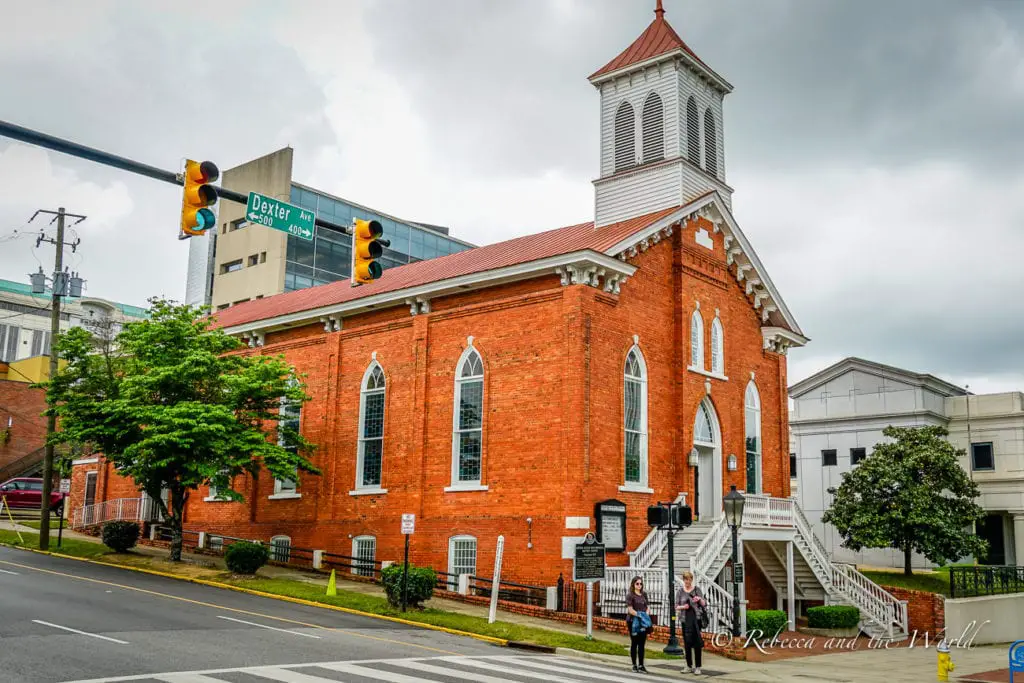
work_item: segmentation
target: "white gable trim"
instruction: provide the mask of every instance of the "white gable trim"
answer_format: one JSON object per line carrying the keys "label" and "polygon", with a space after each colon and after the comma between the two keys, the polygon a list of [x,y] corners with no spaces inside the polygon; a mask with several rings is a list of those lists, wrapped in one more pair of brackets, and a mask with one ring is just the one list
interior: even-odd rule
{"label": "white gable trim", "polygon": [[325,317],[351,315],[374,309],[405,305],[407,300],[419,298],[427,299],[459,292],[490,287],[545,275],[559,274],[562,278],[562,285],[583,284],[598,287],[602,278],[605,282],[605,290],[617,292],[617,288],[637,271],[637,267],[596,251],[588,249],[436,281],[416,286],[382,293],[353,300],[226,327],[223,331],[230,335],[257,335],[261,340],[263,334],[274,329],[282,329],[316,322]]}
{"label": "white gable trim", "polygon": [[[647,248],[651,242],[657,242],[662,234],[670,234],[673,226],[690,220],[698,216],[704,217],[713,223],[715,232],[724,232],[728,266],[736,265],[734,275],[741,284],[746,278],[745,289],[746,293],[753,296],[753,306],[761,312],[762,322],[767,323],[770,314],[777,311],[786,324],[789,337],[785,340],[787,346],[803,346],[808,340],[795,320],[753,249],[718,192],[712,191],[684,206],[615,244],[604,253],[623,260]],[[782,330],[784,328],[765,328]]]}
{"label": "white gable trim", "polygon": [[715,72],[697,60],[681,48],[677,48],[671,51],[649,58],[643,61],[627,65],[601,75],[590,78],[589,81],[596,87],[607,81],[615,79],[633,72],[642,70],[656,65],[662,62],[680,60],[689,68],[695,71],[719,89],[724,95],[733,92],[733,86]]}
{"label": "white gable trim", "polygon": [[943,396],[964,396],[967,392],[962,388],[929,374],[915,372],[855,357],[848,357],[790,386],[787,391],[791,397],[797,398],[849,372],[858,371],[884,378],[890,379],[913,386],[928,389]]}

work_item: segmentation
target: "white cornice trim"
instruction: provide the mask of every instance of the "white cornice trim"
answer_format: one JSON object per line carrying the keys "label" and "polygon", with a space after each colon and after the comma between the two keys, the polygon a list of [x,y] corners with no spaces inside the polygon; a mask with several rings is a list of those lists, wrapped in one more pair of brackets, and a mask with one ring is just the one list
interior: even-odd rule
{"label": "white cornice trim", "polygon": [[588,79],[595,87],[599,87],[603,83],[636,71],[640,71],[666,61],[673,61],[678,58],[685,62],[688,67],[696,71],[702,75],[725,94],[731,93],[734,87],[722,77],[681,48],[677,48],[671,51],[660,54],[642,61],[627,65],[615,70]]}
{"label": "white cornice trim", "polygon": [[590,270],[603,271],[605,279],[615,276],[622,281],[636,273],[637,266],[620,261],[609,255],[587,249],[495,269],[487,270],[369,296],[353,300],[240,324],[224,328],[225,333],[232,335],[252,333],[265,333],[270,330],[317,322],[323,317],[351,315],[367,310],[407,305],[406,300],[420,297],[426,299],[434,298],[456,292],[483,288],[555,273],[557,269],[572,269],[584,272]]}
{"label": "white cornice trim", "polygon": [[961,397],[966,394],[962,388],[928,374],[918,373],[856,357],[847,357],[820,371],[788,387],[788,393],[791,397],[796,398],[848,372],[855,370],[876,376],[890,379],[919,388],[926,388],[944,397]]}
{"label": "white cornice trim", "polygon": [[99,457],[91,457],[89,458],[77,459],[72,461],[72,466],[78,466],[82,465],[95,464],[99,462]]}

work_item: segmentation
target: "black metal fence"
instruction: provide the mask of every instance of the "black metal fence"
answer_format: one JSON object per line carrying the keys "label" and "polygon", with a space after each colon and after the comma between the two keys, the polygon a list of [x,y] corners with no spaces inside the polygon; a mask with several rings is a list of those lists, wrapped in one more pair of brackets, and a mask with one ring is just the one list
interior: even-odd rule
{"label": "black metal fence", "polygon": [[371,580],[378,583],[381,578],[382,563],[379,561],[324,552],[322,560],[321,568],[326,570],[335,569],[341,572]]}
{"label": "black metal fence", "polygon": [[950,575],[949,598],[960,598],[1009,593],[1024,592],[1024,566],[976,566],[972,567],[951,567],[949,571]]}
{"label": "black metal fence", "polygon": [[587,610],[587,597],[585,584],[568,581],[560,574],[556,587],[556,611],[580,614],[586,614]]}
{"label": "black metal fence", "polygon": [[[545,607],[547,600],[547,588],[504,581],[499,581],[498,588],[498,599],[515,603]],[[469,580],[469,591],[471,595],[490,597],[493,586],[493,578],[471,576]]]}

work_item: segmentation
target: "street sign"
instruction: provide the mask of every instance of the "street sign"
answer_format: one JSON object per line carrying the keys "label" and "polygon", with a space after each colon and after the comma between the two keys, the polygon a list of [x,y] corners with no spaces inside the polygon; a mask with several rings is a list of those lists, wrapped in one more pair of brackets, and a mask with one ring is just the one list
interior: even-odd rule
{"label": "street sign", "polygon": [[605,579],[605,544],[597,543],[592,533],[587,533],[587,540],[575,546],[573,569],[573,580],[579,582],[593,582]]}
{"label": "street sign", "polygon": [[288,233],[306,240],[313,241],[315,213],[291,204],[250,191],[246,213],[246,219],[250,222]]}
{"label": "street sign", "polygon": [[744,565],[741,563],[737,563],[733,565],[733,583],[740,584],[744,583]]}
{"label": "street sign", "polygon": [[70,493],[71,483],[71,479],[60,479],[60,486],[59,491],[62,493]]}
{"label": "street sign", "polygon": [[414,533],[415,521],[415,514],[411,513],[405,513],[402,515],[401,526],[401,533],[404,535],[410,535]]}
{"label": "street sign", "polygon": [[1010,683],[1013,683],[1015,679],[1015,673],[1024,673],[1024,640],[1015,642],[1010,646],[1009,653],[1009,669]]}

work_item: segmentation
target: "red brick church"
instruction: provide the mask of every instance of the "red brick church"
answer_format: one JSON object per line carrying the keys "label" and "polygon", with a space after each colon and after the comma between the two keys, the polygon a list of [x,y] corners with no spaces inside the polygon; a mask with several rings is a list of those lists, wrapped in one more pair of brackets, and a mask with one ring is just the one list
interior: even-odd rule
{"label": "red brick church", "polygon": [[[304,374],[312,400],[293,414],[304,436],[319,446],[314,461],[323,474],[278,482],[269,475],[234,482],[245,503],[220,502],[212,490],[189,499],[186,528],[241,537],[289,540],[293,546],[401,561],[400,517],[416,513],[411,559],[446,572],[489,575],[499,533],[505,537],[504,575],[514,581],[547,586],[572,573],[572,547],[590,530],[607,544],[616,582],[636,572],[663,572],[666,540],[648,528],[645,509],[656,502],[685,499],[699,517],[678,560],[709,584],[721,579],[729,547],[721,500],[731,485],[749,494],[743,531],[750,607],[763,607],[824,598],[837,581],[800,584],[800,567],[821,564],[812,536],[789,493],[786,350],[808,341],[731,212],[732,189],[726,182],[722,101],[732,88],[682,41],[666,20],[659,1],[654,20],[633,44],[590,77],[600,101],[601,149],[595,220],[391,269],[370,285],[354,287],[343,281],[244,303],[217,313],[220,326],[249,343],[253,354],[282,354]],[[95,467],[96,501],[139,494],[100,464],[85,463],[76,480]],[[609,509],[598,525],[597,506]]]}

